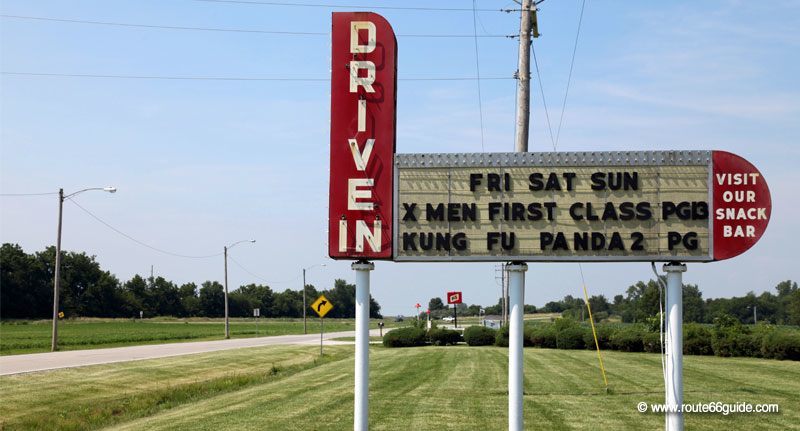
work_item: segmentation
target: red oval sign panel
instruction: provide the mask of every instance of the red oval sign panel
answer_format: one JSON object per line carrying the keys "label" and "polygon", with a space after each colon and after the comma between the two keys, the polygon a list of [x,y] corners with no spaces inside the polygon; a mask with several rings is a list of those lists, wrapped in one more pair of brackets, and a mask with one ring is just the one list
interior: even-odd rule
{"label": "red oval sign panel", "polygon": [[757,168],[746,160],[734,154],[723,151],[713,151],[713,176],[712,180],[713,190],[713,260],[723,260],[742,254],[750,248],[761,238],[767,227],[771,212],[771,197],[766,181]]}

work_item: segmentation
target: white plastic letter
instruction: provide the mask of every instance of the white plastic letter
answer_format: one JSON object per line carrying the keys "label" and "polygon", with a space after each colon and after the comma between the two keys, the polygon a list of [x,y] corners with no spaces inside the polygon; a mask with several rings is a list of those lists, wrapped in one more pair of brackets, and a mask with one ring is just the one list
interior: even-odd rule
{"label": "white plastic letter", "polygon": [[347,220],[339,220],[339,252],[343,253],[347,251]]}
{"label": "white plastic letter", "polygon": [[[371,21],[355,21],[351,23],[350,42],[350,52],[354,54],[357,53],[370,53],[374,51],[376,46],[376,26]],[[367,45],[362,45],[359,43],[358,36],[360,30],[367,30]]]}
{"label": "white plastic letter", "polygon": [[369,211],[373,210],[374,206],[373,202],[357,202],[356,199],[371,199],[372,195],[372,190],[359,190],[358,187],[372,187],[374,184],[374,180],[370,178],[363,179],[359,178],[348,179],[348,210],[358,210]]}
{"label": "white plastic letter", "polygon": [[361,220],[356,220],[356,252],[364,252],[364,240],[366,240],[373,252],[381,252],[381,220],[375,220],[373,224],[374,226],[374,230],[370,231],[365,221]]}
{"label": "white plastic letter", "polygon": [[365,171],[371,154],[372,149],[374,145],[374,139],[367,139],[367,141],[363,153],[359,150],[358,145],[356,139],[348,139],[349,144],[354,161],[355,164],[358,171]]}
{"label": "white plastic letter", "polygon": [[[364,87],[365,91],[369,93],[375,93],[371,83],[374,83],[376,77],[375,66],[373,62],[369,61],[351,61],[349,66],[350,74],[350,92],[353,93],[357,92],[357,87],[360,86]],[[368,74],[364,77],[359,77],[359,70],[366,70]]]}

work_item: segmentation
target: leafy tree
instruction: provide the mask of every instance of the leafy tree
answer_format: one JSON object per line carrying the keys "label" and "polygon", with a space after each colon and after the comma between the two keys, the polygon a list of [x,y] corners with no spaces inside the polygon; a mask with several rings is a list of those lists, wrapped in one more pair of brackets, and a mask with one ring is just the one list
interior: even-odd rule
{"label": "leafy tree", "polygon": [[441,298],[439,297],[435,297],[431,298],[428,304],[428,309],[432,312],[437,310],[441,310],[446,308]]}
{"label": "leafy tree", "polygon": [[48,266],[34,256],[26,254],[19,245],[5,243],[0,248],[0,315],[4,318],[45,318],[52,315],[53,280],[51,271],[52,263]]}
{"label": "leafy tree", "polygon": [[197,285],[194,283],[185,283],[179,287],[179,294],[181,305],[182,314],[181,317],[186,317],[199,316],[201,312],[197,289]]}
{"label": "leafy tree", "polygon": [[199,291],[199,305],[202,314],[207,317],[220,317],[224,316],[224,289],[222,285],[215,281],[207,281],[203,282]]}

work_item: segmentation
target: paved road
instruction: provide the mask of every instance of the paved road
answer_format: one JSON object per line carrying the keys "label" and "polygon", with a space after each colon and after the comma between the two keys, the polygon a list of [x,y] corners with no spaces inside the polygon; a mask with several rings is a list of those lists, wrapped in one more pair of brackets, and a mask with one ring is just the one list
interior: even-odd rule
{"label": "paved road", "polygon": [[[100,349],[65,351],[31,354],[0,356],[0,375],[7,375],[65,368],[175,356],[241,348],[277,345],[313,345],[319,343],[319,334],[309,334],[307,335],[291,335],[208,341],[135,346]],[[325,333],[326,344],[352,344],[345,342],[330,341],[329,338],[350,337],[355,337],[355,331]],[[370,330],[370,336],[378,336],[378,330]]]}

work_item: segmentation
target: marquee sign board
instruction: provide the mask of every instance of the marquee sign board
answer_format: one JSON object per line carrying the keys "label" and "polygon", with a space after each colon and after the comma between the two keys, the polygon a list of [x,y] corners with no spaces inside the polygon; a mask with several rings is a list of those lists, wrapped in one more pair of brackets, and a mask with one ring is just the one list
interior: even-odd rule
{"label": "marquee sign board", "polygon": [[397,46],[395,36],[389,23],[382,16],[369,12],[332,13],[331,127],[330,144],[331,153],[329,207],[329,255],[335,259],[392,259],[392,222],[393,158],[395,150],[396,66]]}
{"label": "marquee sign board", "polygon": [[756,243],[766,229],[771,211],[771,198],[765,180],[754,166],[739,156],[721,151],[650,151],[632,152],[399,154],[395,158],[395,189],[394,260],[401,261],[692,261],[705,262],[730,258],[742,253]]}

